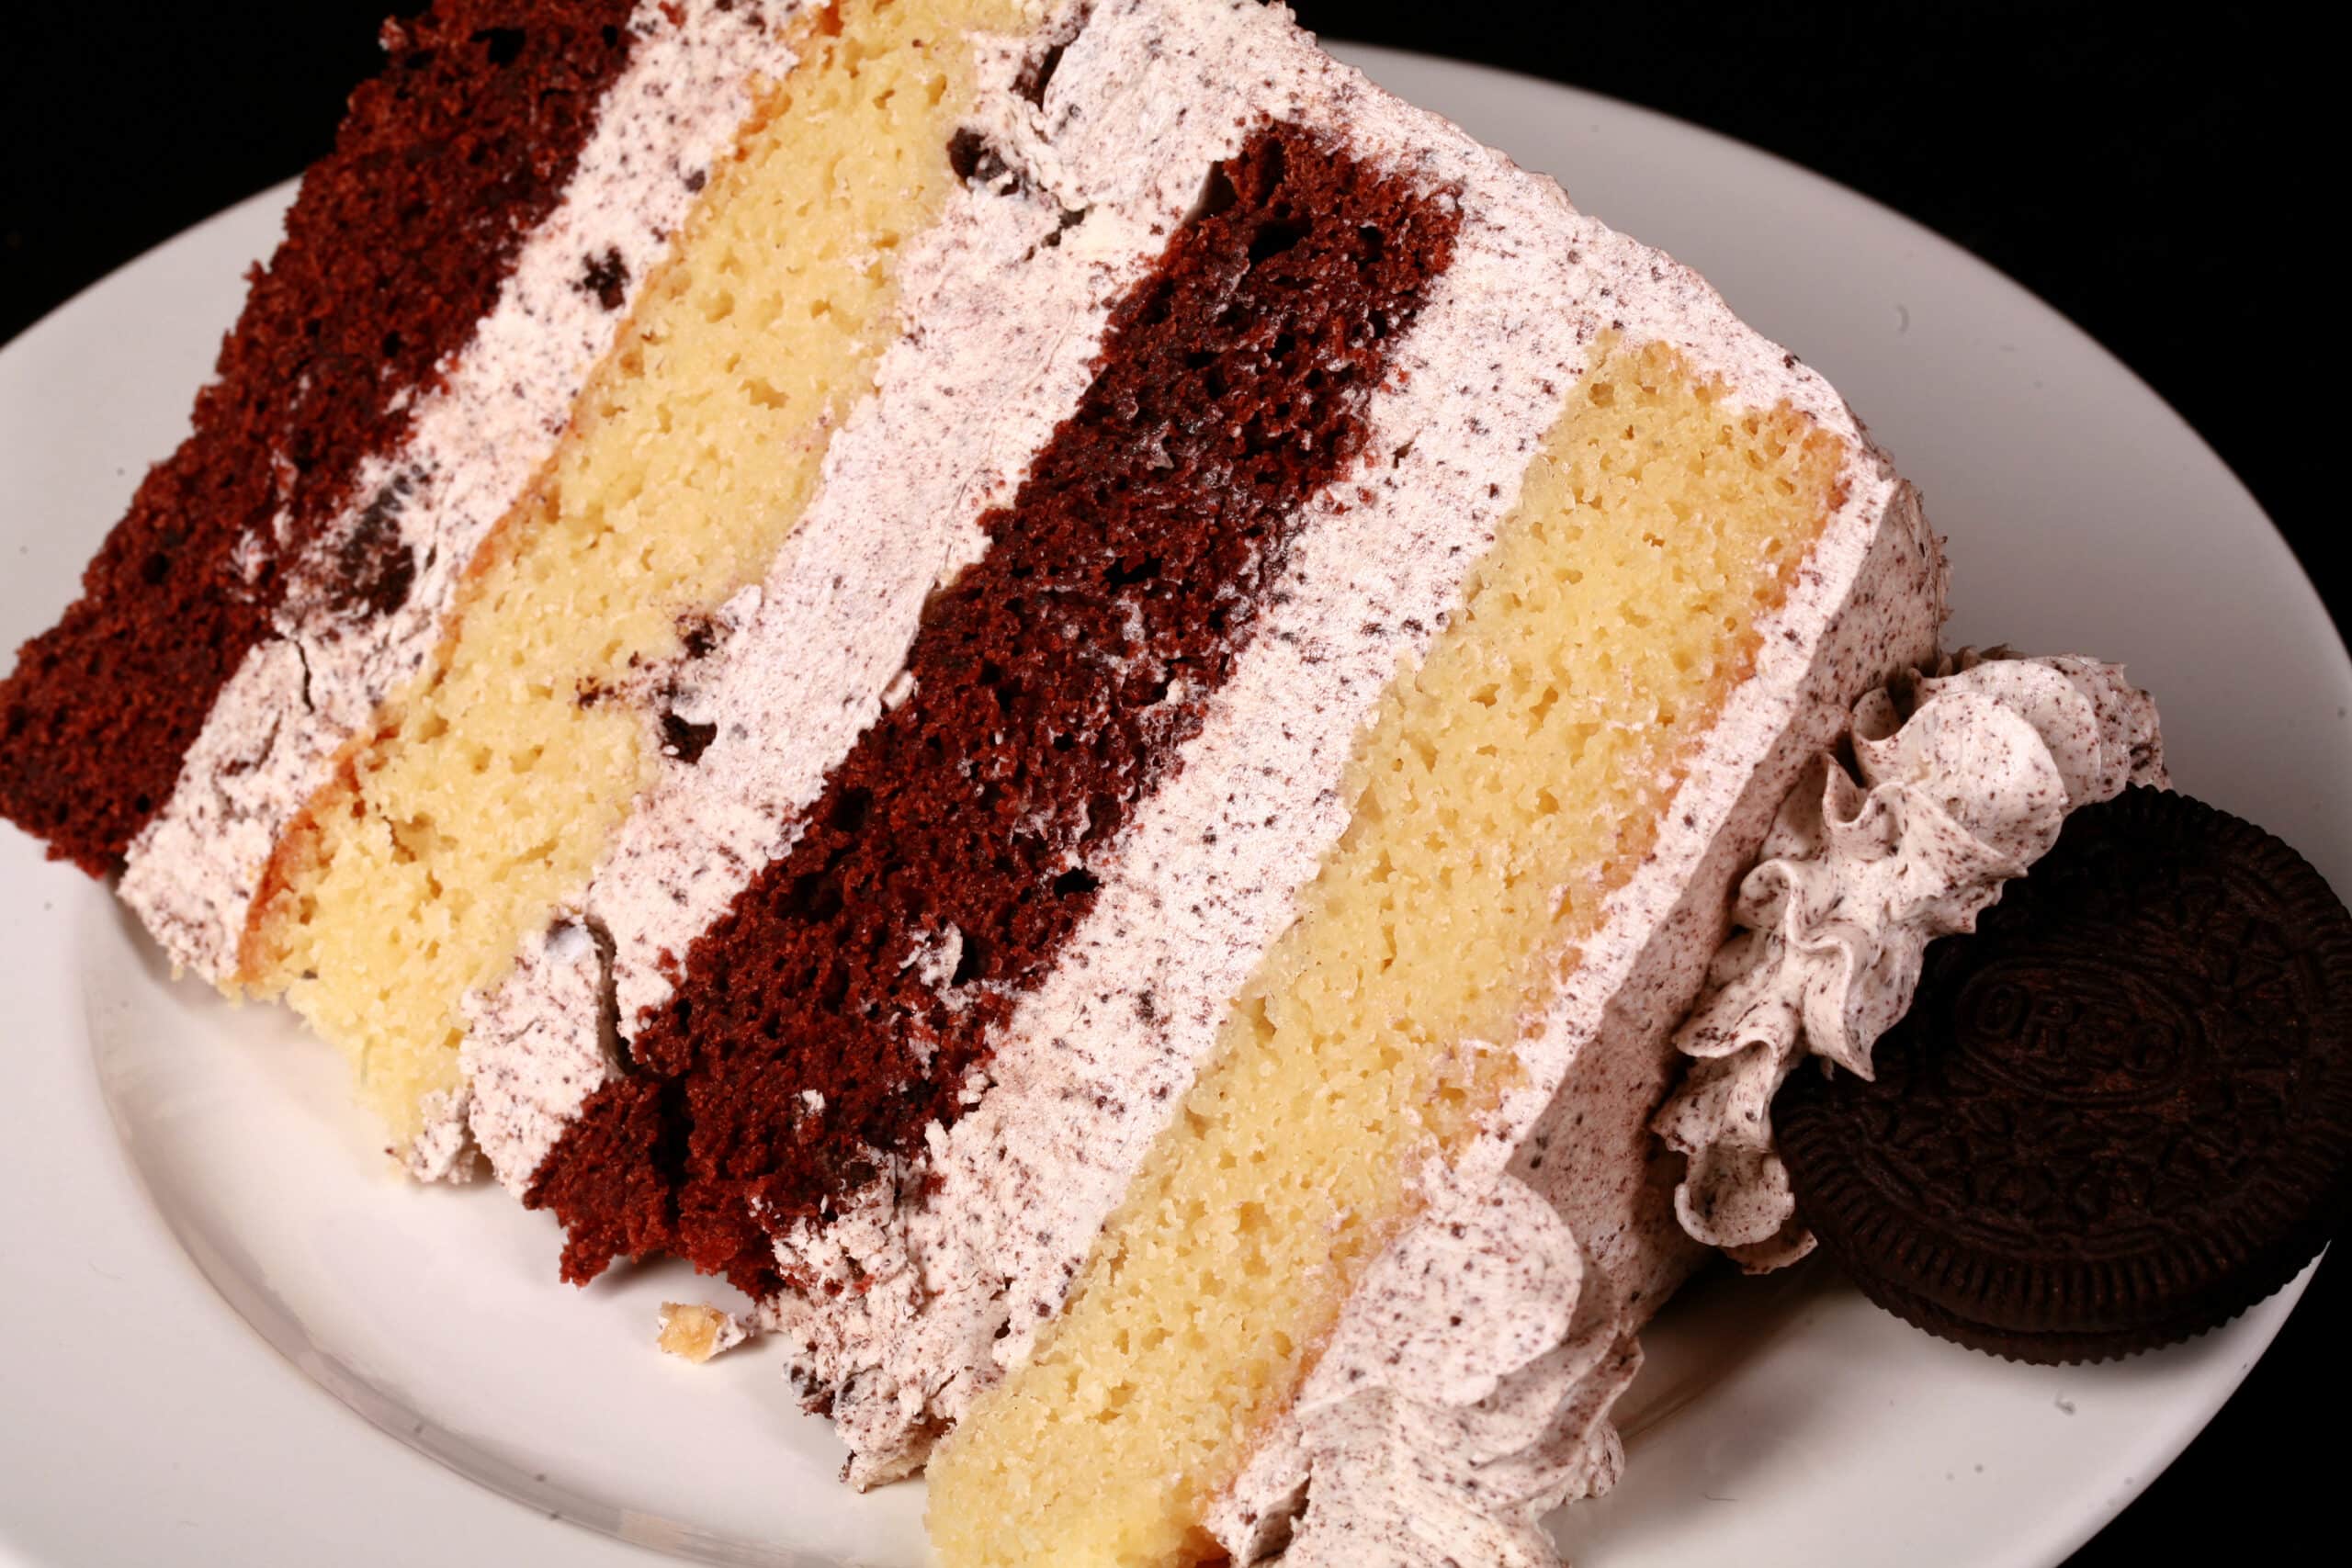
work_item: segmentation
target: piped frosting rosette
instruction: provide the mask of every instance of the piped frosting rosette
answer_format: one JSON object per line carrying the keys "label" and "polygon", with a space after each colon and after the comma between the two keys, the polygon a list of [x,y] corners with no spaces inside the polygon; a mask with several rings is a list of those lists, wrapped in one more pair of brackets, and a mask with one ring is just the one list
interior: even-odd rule
{"label": "piped frosting rosette", "polygon": [[1510,1568],[1557,1568],[1561,1561],[1541,1521],[1565,1502],[1608,1491],[1624,1459],[1608,1411],[1639,1368],[1641,1356],[1623,1300],[1547,1199],[1509,1174],[1487,1185],[1436,1164],[1423,1175],[1430,1207],[1376,1262],[1292,1410],[1265,1441],[1251,1468],[1314,1476],[1306,1494],[1270,1502],[1254,1473],[1226,1494],[1209,1523],[1238,1563],[1280,1562],[1282,1568],[1360,1568],[1445,1562]]}
{"label": "piped frosting rosette", "polygon": [[1758,1272],[1796,1261],[1814,1243],[1796,1219],[1788,1175],[1775,1150],[1770,1108],[1780,1085],[1808,1054],[1869,1077],[1873,1043],[1909,1008],[1930,941],[1973,929],[1977,915],[2055,843],[2068,812],[2117,795],[2129,783],[2167,786],[2154,703],[2127,682],[2121,667],[2075,656],[2021,658],[1997,649],[1956,652],[1936,668],[1866,694],[1855,706],[1845,747],[1815,760],[1781,807],[1735,904],[1736,932],[1713,959],[1705,987],[1675,1042],[1692,1065],[1653,1125],[1690,1162],[1676,1201],[1684,1230]]}

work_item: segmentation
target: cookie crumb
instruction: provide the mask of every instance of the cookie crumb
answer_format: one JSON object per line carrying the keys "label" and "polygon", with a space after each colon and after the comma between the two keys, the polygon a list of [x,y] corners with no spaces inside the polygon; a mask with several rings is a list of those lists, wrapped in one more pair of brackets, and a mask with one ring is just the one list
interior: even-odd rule
{"label": "cookie crumb", "polygon": [[699,1365],[751,1338],[752,1331],[741,1316],[712,1305],[664,1302],[661,1309],[658,1343],[661,1349]]}

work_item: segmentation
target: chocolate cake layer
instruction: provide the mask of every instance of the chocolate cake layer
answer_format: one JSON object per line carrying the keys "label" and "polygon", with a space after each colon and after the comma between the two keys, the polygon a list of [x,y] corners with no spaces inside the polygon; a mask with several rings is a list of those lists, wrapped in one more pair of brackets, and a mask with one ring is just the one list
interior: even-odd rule
{"label": "chocolate cake layer", "polygon": [[[49,840],[51,853],[99,875],[119,869],[126,847],[170,795],[184,756],[244,654],[266,637],[296,564],[345,507],[360,461],[400,442],[413,405],[491,308],[524,236],[557,205],[605,90],[630,56],[632,0],[446,0],[423,18],[386,26],[387,70],[355,94],[334,152],[306,176],[275,256],[262,272],[195,408],[193,434],[149,476],[84,576],[84,595],[53,628],[26,644],[0,694],[0,812]],[[389,528],[334,542],[352,566],[344,609],[355,620],[382,614],[404,593],[415,564],[371,547]],[[379,499],[386,517],[401,501],[390,489]]]}
{"label": "chocolate cake layer", "polygon": [[1452,202],[1368,167],[1313,134],[1277,125],[1222,166],[1153,274],[1118,306],[1092,386],[1036,460],[1012,505],[985,519],[990,551],[930,606],[908,660],[912,694],[882,717],[835,771],[791,852],[764,869],[677,965],[675,992],[634,1034],[635,1072],[600,1089],[535,1177],[531,1202],[555,1210],[571,1234],[566,1273],[584,1281],[616,1257],[675,1251],[760,1294],[777,1285],[770,1234],[872,1179],[876,1157],[919,1149],[927,1126],[956,1122],[965,1074],[1090,907],[1096,880],[1087,868],[1163,774],[1249,637],[1302,503],[1341,476],[1363,448],[1363,406],[1451,251],[1459,217]]}

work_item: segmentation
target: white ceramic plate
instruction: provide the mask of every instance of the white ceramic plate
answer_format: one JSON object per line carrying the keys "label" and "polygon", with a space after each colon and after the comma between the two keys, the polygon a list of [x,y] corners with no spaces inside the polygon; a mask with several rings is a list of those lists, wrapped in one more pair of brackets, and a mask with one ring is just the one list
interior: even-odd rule
{"label": "white ceramic plate", "polygon": [[[801,1416],[757,1348],[697,1370],[651,1350],[655,1303],[709,1291],[673,1269],[638,1271],[579,1294],[555,1282],[556,1230],[496,1190],[418,1190],[391,1177],[333,1057],[273,1010],[232,1010],[166,969],[103,891],[0,830],[0,974],[12,1047],[0,1126],[0,1562],[282,1563],[643,1562],[639,1545],[728,1562],[904,1565],[922,1561],[918,1485],[857,1498],[831,1482],[842,1453],[822,1423]],[[1870,417],[1951,537],[1959,637],[2120,657],[2160,695],[2181,786],[2275,829],[2351,888],[2352,670],[2318,600],[2253,501],[2190,430],[2115,360],[2036,299],[1945,242],[1838,186],[1696,129],[1588,94],[1429,59],[1351,50],[1377,78],[1563,180],[1583,206],[1698,265],[1765,333],[1803,348]],[[1623,1409],[1633,1461],[1623,1486],[1558,1522],[1585,1564],[2052,1564],[2098,1528],[2190,1439],[2271,1339],[2301,1283],[2203,1342],[2113,1367],[2018,1369],[1931,1340],[1876,1313],[1820,1269],[1764,1281],[1713,1278],[1677,1303],[1649,1337],[1650,1363]],[[225,212],[98,285],[0,352],[0,642],[9,646],[51,620],[147,462],[169,447],[241,294],[240,271],[273,243],[283,188]]]}

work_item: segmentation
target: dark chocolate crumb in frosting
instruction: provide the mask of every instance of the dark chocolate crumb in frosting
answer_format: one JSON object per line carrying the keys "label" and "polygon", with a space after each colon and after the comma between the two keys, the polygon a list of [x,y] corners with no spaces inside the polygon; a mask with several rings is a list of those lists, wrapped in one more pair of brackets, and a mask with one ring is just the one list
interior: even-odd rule
{"label": "dark chocolate crumb in frosting", "polygon": [[355,619],[392,615],[405,604],[416,577],[417,564],[413,547],[402,539],[398,519],[422,476],[404,470],[385,482],[361,509],[354,527],[335,545],[333,554],[336,570],[328,581],[327,597],[339,612]]}
{"label": "dark chocolate crumb in frosting", "polygon": [[775,1285],[768,1235],[874,1179],[881,1157],[919,1151],[926,1125],[959,1118],[959,1090],[1023,991],[1035,986],[1095,897],[1094,863],[1200,728],[1206,700],[1227,678],[1283,565],[1305,502],[1357,461],[1365,442],[1364,405],[1453,245],[1455,208],[1299,130],[1261,130],[1224,171],[1236,199],[1181,228],[1152,273],[1115,308],[1091,389],[1036,457],[1012,504],[983,520],[991,550],[929,606],[909,657],[913,694],[877,720],[833,773],[790,853],[763,870],[684,957],[673,999],[639,1021],[631,1072],[600,1089],[536,1175],[531,1201],[555,1210],[570,1231],[566,1275],[588,1280],[616,1258],[673,1251],[757,1292]]}
{"label": "dark chocolate crumb in frosting", "polygon": [[2056,847],[1981,918],[1977,931],[1931,947],[1911,1012],[1874,1047],[1875,1081],[1803,1071],[1778,1097],[1773,1121],[1802,1217],[1872,1300],[1936,1334],[2012,1359],[2052,1363],[2107,1359],[2173,1342],[2220,1325],[2285,1285],[2321,1248],[2352,1206],[2352,919],[2315,870],[2273,836],[2186,797],[2140,787],[2071,817]]}
{"label": "dark chocolate crumb in frosting", "polygon": [[688,764],[695,763],[717,736],[717,725],[713,722],[692,722],[673,710],[665,710],[661,714],[659,722],[663,751]]}
{"label": "dark chocolate crumb in frosting", "polygon": [[605,251],[589,255],[585,260],[579,286],[582,291],[594,298],[605,310],[613,311],[620,310],[626,301],[630,272],[616,247],[607,247]]}
{"label": "dark chocolate crumb in frosting", "polygon": [[977,130],[966,126],[954,132],[946,145],[946,155],[952,172],[961,180],[984,186],[992,185],[1007,172],[1008,166],[994,146]]}

